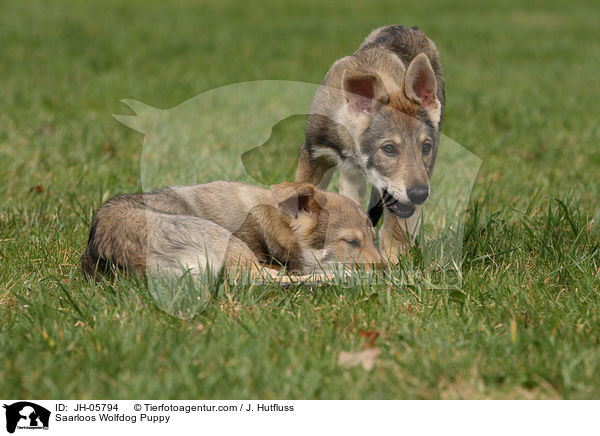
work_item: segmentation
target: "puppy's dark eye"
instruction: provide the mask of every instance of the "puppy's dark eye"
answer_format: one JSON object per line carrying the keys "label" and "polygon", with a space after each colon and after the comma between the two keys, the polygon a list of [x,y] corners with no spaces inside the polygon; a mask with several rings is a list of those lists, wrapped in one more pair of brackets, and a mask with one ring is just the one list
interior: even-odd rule
{"label": "puppy's dark eye", "polygon": [[349,245],[355,248],[360,248],[360,243],[358,240],[354,239],[343,239],[344,242]]}
{"label": "puppy's dark eye", "polygon": [[390,143],[387,143],[382,146],[382,151],[388,156],[397,156],[398,154],[398,152],[394,144]]}
{"label": "puppy's dark eye", "polygon": [[431,142],[427,141],[428,142],[424,142],[422,146],[422,152],[424,155],[428,155],[430,152],[432,148],[432,146]]}

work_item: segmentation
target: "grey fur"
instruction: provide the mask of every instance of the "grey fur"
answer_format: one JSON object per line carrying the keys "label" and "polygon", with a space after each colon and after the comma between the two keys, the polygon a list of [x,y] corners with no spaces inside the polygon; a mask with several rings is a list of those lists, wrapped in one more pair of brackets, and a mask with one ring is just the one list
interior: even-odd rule
{"label": "grey fur", "polygon": [[[305,142],[301,149],[296,176],[296,182],[309,182],[326,188],[333,169],[342,168],[341,192],[359,202],[365,194],[365,178],[376,187],[373,205],[378,204],[380,191],[385,193],[385,218],[381,234],[381,247],[386,249],[406,244],[406,239],[390,241],[399,237],[396,227],[406,227],[406,221],[413,221],[417,203],[409,197],[409,188],[424,187],[428,188],[439,144],[439,138],[445,103],[445,84],[439,55],[434,43],[422,32],[415,27],[392,25],[374,30],[354,53],[335,62],[326,75],[314,98],[307,121]],[[386,142],[398,148],[395,160],[389,159],[381,152]],[[431,152],[425,153],[425,142],[431,142]],[[380,218],[374,214],[374,224]],[[408,226],[416,231],[412,222]]]}
{"label": "grey fur", "polygon": [[[116,196],[107,202],[97,211],[92,223],[87,248],[82,260],[84,271],[94,277],[96,272],[107,273],[116,268],[132,272],[136,275],[179,272],[186,269],[198,274],[208,266],[214,273],[224,266],[227,274],[238,274],[242,269],[256,275],[266,266],[281,264],[292,271],[308,273],[314,270],[319,260],[341,262],[362,259],[371,263],[379,263],[381,259],[373,243],[374,233],[364,212],[352,201],[333,193],[324,193],[307,184],[286,183],[272,186],[270,191],[236,182],[212,182],[204,185],[173,187],[149,193]],[[340,252],[341,237],[350,233],[361,240],[361,247],[349,257],[345,245]]]}

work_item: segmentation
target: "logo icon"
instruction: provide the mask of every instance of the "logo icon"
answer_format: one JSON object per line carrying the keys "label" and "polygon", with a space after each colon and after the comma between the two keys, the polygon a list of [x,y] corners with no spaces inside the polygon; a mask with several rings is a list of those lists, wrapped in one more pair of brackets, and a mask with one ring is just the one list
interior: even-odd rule
{"label": "logo icon", "polygon": [[22,429],[48,429],[50,416],[51,412],[43,407],[31,402],[22,401],[7,405],[2,405],[6,410],[6,428],[9,433],[14,433],[17,428]]}

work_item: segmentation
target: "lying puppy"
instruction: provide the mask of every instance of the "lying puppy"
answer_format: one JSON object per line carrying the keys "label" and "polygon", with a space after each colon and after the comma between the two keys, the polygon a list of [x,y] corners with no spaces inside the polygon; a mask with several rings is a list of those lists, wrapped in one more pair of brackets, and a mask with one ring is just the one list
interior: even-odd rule
{"label": "lying puppy", "polygon": [[230,277],[246,270],[252,277],[278,275],[272,265],[282,265],[292,273],[310,274],[337,267],[341,264],[365,263],[369,266],[381,264],[382,259],[374,244],[375,233],[369,219],[356,202],[334,193],[319,191],[310,183],[284,183],[271,186],[270,191],[240,183],[220,181],[201,185],[169,188],[149,193],[116,196],[102,205],[93,219],[87,248],[82,260],[84,271],[94,277],[96,272],[105,273],[114,267],[131,271],[138,275],[162,273],[181,273],[184,269],[198,275],[207,268],[216,273],[223,267]]}

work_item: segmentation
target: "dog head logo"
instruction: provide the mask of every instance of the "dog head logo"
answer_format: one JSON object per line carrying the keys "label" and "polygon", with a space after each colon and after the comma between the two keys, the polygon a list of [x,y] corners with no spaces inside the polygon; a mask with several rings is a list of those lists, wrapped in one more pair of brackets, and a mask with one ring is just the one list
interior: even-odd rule
{"label": "dog head logo", "polygon": [[16,429],[48,429],[50,416],[51,412],[45,408],[34,403],[22,401],[23,402],[17,402],[10,405],[2,405],[6,410],[6,428],[9,433],[14,433]]}
{"label": "dog head logo", "polygon": [[[326,126],[339,125],[340,135],[349,135],[364,156],[373,157],[357,163],[373,174],[368,179],[382,194],[387,206],[398,216],[413,214],[413,205],[427,201],[416,216],[422,224],[419,236],[431,242],[419,243],[425,263],[432,268],[460,268],[462,248],[462,217],[467,208],[470,192],[481,163],[479,158],[451,139],[438,133],[436,126],[415,118],[396,108],[393,101],[376,111],[366,110],[354,116],[367,119],[373,128],[365,131],[356,128],[360,123],[348,116],[333,117],[329,108],[313,104],[316,91],[332,93],[335,99],[352,102],[353,94],[363,98],[360,77],[347,76],[348,89],[291,81],[261,81],[237,83],[206,91],[170,109],[159,109],[135,100],[122,100],[135,114],[113,116],[121,123],[145,135],[140,161],[141,191],[150,192],[162,187],[193,185],[221,180],[242,182],[263,187],[294,180],[304,129],[314,125],[310,120],[327,120]],[[427,63],[421,58],[408,70],[412,105],[421,97],[421,105],[431,109],[426,117],[439,122],[438,103],[427,99],[434,90]],[[337,234],[335,230],[344,226],[329,225],[323,238],[332,252],[314,250],[309,253],[321,264],[329,255],[336,258],[343,253],[350,253],[367,238],[363,235]],[[395,141],[390,147],[374,137],[379,125],[386,126],[386,138]],[[399,150],[398,145],[408,138],[415,147]],[[435,159],[437,163],[430,190],[429,176]],[[394,122],[385,122],[386,115],[394,117]],[[337,191],[335,178],[331,189]],[[246,217],[234,217],[243,223]],[[376,145],[372,153],[366,149]],[[385,174],[390,175],[383,184]],[[397,156],[392,147],[398,149]],[[222,203],[229,201],[224,197]]]}

